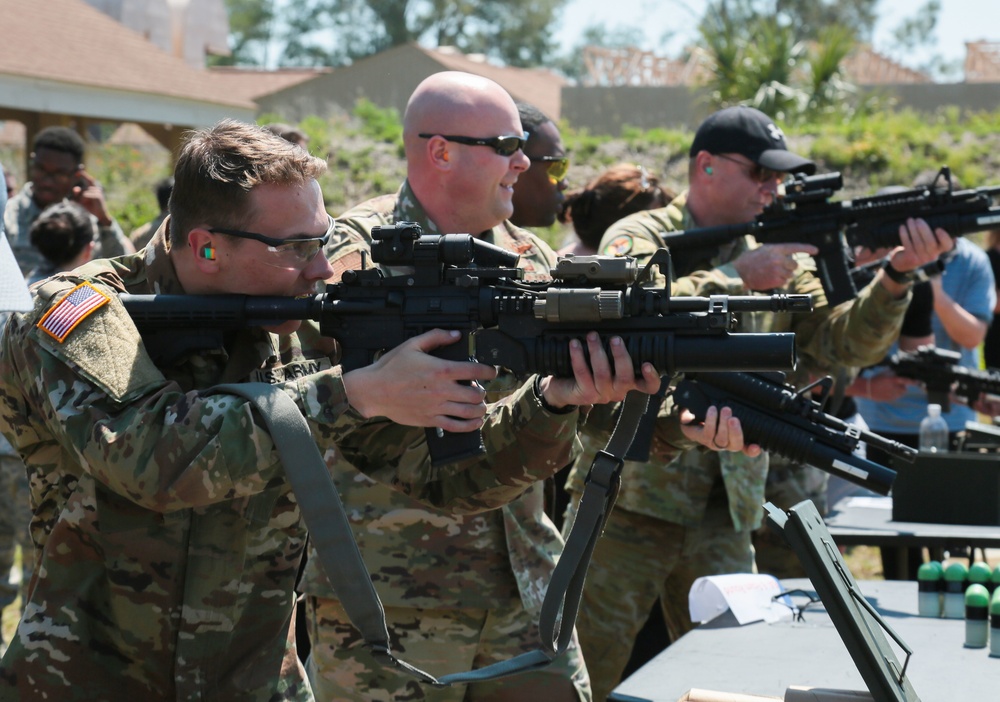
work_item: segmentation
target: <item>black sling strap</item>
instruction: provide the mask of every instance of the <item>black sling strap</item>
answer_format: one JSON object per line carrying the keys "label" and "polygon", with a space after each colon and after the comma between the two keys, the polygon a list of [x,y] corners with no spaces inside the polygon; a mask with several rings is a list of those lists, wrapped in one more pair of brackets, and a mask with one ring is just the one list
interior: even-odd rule
{"label": "black sling strap", "polygon": [[334,483],[305,420],[292,399],[277,387],[263,383],[217,385],[213,390],[243,397],[255,406],[269,430],[323,568],[353,624],[358,628],[376,660],[406,673],[427,684],[441,686],[484,681],[545,667],[566,650],[570,643],[592,551],[617,495],[624,453],[628,449],[646,406],[647,395],[634,391],[629,393],[607,447],[594,458],[577,516],[565,548],[554,571],[542,605],[539,626],[543,647],[480,669],[435,677],[395,657],[391,652],[383,608],[356,543]]}

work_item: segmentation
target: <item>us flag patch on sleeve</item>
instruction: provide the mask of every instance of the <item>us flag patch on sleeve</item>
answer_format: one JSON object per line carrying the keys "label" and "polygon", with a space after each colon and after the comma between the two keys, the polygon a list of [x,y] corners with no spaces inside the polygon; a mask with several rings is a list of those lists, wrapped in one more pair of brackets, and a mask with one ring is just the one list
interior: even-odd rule
{"label": "us flag patch on sleeve", "polygon": [[110,298],[89,283],[81,283],[64,296],[59,302],[42,317],[37,326],[58,341],[62,343],[73,329],[88,316],[93,312],[109,302]]}

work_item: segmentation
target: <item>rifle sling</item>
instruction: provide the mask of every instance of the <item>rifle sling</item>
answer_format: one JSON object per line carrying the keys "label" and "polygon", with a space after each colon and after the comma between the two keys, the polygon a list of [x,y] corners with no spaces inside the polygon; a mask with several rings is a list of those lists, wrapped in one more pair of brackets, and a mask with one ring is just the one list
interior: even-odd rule
{"label": "rifle sling", "polygon": [[393,667],[427,684],[440,687],[488,680],[545,667],[566,650],[571,640],[591,554],[617,495],[624,453],[630,445],[646,405],[647,395],[630,391],[607,447],[594,458],[577,516],[562,555],[554,571],[541,608],[539,634],[543,647],[479,669],[437,678],[395,657],[391,652],[384,611],[352,533],[336,487],[307,424],[293,400],[278,388],[262,382],[217,385],[209,392],[224,392],[243,397],[254,405],[269,430],[319,558],[320,565],[333,586],[352,623],[358,628],[374,657],[383,665]]}

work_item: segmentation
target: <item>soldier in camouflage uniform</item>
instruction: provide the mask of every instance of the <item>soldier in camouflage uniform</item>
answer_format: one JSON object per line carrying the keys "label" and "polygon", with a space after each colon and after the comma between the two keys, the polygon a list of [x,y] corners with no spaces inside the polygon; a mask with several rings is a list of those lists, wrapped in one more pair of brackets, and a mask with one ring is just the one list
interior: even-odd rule
{"label": "soldier in camouflage uniform", "polygon": [[44,261],[38,251],[32,247],[29,236],[30,226],[45,208],[64,199],[72,199],[82,205],[97,221],[99,236],[93,257],[112,257],[134,252],[134,248],[117,223],[108,213],[101,185],[83,168],[84,142],[76,132],[66,127],[48,127],[37,134],[33,142],[28,180],[19,193],[12,197],[3,213],[4,224],[10,244],[25,276]]}
{"label": "soldier in camouflage uniform", "polygon": [[[621,493],[594,553],[577,627],[592,677],[595,700],[603,700],[618,682],[636,636],[658,595],[672,640],[689,630],[688,592],[695,578],[729,572],[751,572],[754,567],[750,533],[761,523],[768,456],[752,457],[726,452],[687,451],[673,461],[654,440],[652,460],[646,464],[627,462],[623,472]],[[809,254],[817,252],[811,245],[759,245],[749,236],[699,261],[674,257],[680,264],[672,292],[679,295],[744,294],[754,290],[812,294],[815,311],[807,315],[760,313],[741,315],[740,331],[795,332],[799,361],[798,371],[788,381],[797,384],[811,375],[826,374],[843,365],[863,365],[879,360],[896,335],[909,299],[909,285],[898,283],[881,274],[852,302],[829,308]],[[607,231],[601,245],[602,253],[634,256],[644,262],[661,245],[660,232],[751,221],[774,196],[783,173],[814,170],[814,164],[786,150],[783,134],[766,115],[750,108],[729,108],[709,117],[698,130],[690,151],[689,188],[665,208],[636,213],[617,222]],[[912,271],[950,247],[950,242],[938,242],[926,225],[910,224],[903,241],[914,243],[893,253],[892,265],[899,271]],[[576,469],[568,482],[577,505],[582,487],[582,470]],[[593,446],[589,446],[577,466],[586,468]]]}
{"label": "soldier in camouflage uniform", "polygon": [[[391,639],[406,659],[436,675],[481,667],[539,647],[537,623],[540,605],[562,544],[558,531],[544,513],[541,483],[504,508],[471,517],[445,515],[348,472],[337,480],[354,532],[386,611]],[[521,254],[520,264],[528,280],[548,279],[556,254],[536,236],[509,223],[512,184],[530,165],[515,139],[507,154],[492,135],[521,135],[519,114],[511,98],[493,81],[463,73],[439,73],[423,82],[411,97],[403,124],[409,176],[397,193],[366,202],[338,218],[338,235],[328,252],[336,270],[356,267],[358,249],[366,247],[372,227],[402,221],[417,222],[425,233],[473,232],[483,240]],[[307,667],[318,698],[342,700],[589,700],[587,673],[576,645],[545,669],[495,681],[443,689],[423,688],[398,672],[381,667],[364,648],[335,593],[310,556],[304,581],[312,651]],[[659,385],[650,366],[643,384],[650,391]],[[485,144],[462,143],[469,134]]]}
{"label": "soldier in camouflage uniform", "polygon": [[[487,407],[479,384],[496,376],[488,365],[440,360],[426,353],[456,337],[439,329],[408,340],[367,367],[344,373],[335,363],[336,344],[319,338],[314,326],[293,321],[229,334],[223,347],[194,346],[156,363],[115,293],[238,294],[307,295],[333,273],[321,251],[333,227],[316,180],[327,164],[257,126],[228,120],[191,136],[177,160],[171,215],[142,254],[94,262],[40,284],[31,312],[13,315],[0,342],[0,428],[26,462],[34,512],[31,525],[37,565],[24,616],[0,666],[0,698],[73,700],[313,700],[294,645],[293,588],[307,534],[264,421],[245,400],[208,389],[221,382],[262,381],[277,384],[301,409],[330,465],[346,460],[422,500],[461,511],[495,509],[573,457],[580,411],[572,406],[601,400],[614,381],[606,355],[596,356],[593,374],[526,385],[503,402]],[[424,433],[400,424],[465,432],[482,427],[489,455],[432,471],[425,451],[411,450]],[[631,371],[620,387],[635,386],[627,353],[615,357]],[[582,349],[571,351],[582,368]]]}
{"label": "soldier in camouflage uniform", "polygon": [[[27,494],[25,468],[18,454],[4,437],[0,435],[0,612],[15,601],[19,588],[22,595],[31,573],[30,562],[32,555],[27,530],[30,513]],[[27,311],[31,306],[31,299],[19,267],[4,233],[3,223],[0,219],[0,330],[5,324],[11,311]],[[10,580],[15,559],[16,549],[20,543],[22,550],[22,578],[19,586]],[[7,203],[7,189],[0,189],[0,213]],[[6,644],[0,636],[0,656],[6,648]],[[0,163],[0,181],[5,180],[6,175]]]}

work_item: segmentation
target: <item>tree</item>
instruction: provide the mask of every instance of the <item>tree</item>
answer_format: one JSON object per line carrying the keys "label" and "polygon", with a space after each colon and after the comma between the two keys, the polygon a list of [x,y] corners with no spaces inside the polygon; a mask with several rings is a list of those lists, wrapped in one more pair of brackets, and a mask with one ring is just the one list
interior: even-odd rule
{"label": "tree", "polygon": [[[407,42],[423,41],[433,45],[452,45],[467,53],[482,53],[514,66],[544,65],[556,48],[551,27],[566,0],[281,0],[280,12],[271,12],[282,17],[281,27],[273,31],[256,26],[258,33],[269,37],[277,46],[277,65],[342,65]],[[248,12],[246,5],[267,6],[276,0],[227,0],[232,22],[234,13],[242,14],[236,26],[253,25],[254,20],[264,21],[264,14]],[[246,54],[242,54],[232,62],[239,64]],[[234,42],[242,36],[234,33]]]}
{"label": "tree", "polygon": [[[623,49],[636,46],[636,36],[642,36],[643,32],[642,27],[621,25],[611,27],[601,24],[586,26],[578,43],[565,54],[550,61],[549,65],[570,79],[578,81],[582,80],[587,74],[584,57],[584,48],[589,47],[599,47],[611,49]],[[668,32],[661,37],[660,43],[666,43],[673,36],[674,32]]]}
{"label": "tree", "polygon": [[[892,32],[893,42],[888,50],[903,63],[913,63],[907,59],[935,46],[937,42],[935,31],[941,7],[940,0],[928,0],[912,16],[904,19]],[[913,65],[917,69],[940,78],[946,78],[960,72],[961,62],[947,62],[939,54],[933,53],[924,62]]]}
{"label": "tree", "polygon": [[794,28],[796,38],[802,40],[816,39],[825,28],[836,25],[844,28],[856,42],[869,42],[876,20],[875,6],[879,0],[842,0],[838,2],[831,0],[716,0],[708,5],[701,24],[715,22],[716,17],[724,17],[732,27],[739,27],[763,20],[773,21],[777,26]]}
{"label": "tree", "polygon": [[230,32],[230,48],[232,53],[228,56],[209,55],[208,60],[209,65],[249,65],[256,66],[265,65],[268,61],[268,51],[272,38],[275,22],[275,17],[273,0],[225,0],[228,12]]}
{"label": "tree", "polygon": [[841,63],[855,45],[856,29],[835,24],[815,29],[787,20],[788,15],[765,14],[751,2],[728,3],[723,1],[712,5],[701,22],[700,29],[704,47],[713,61],[712,75],[707,82],[711,102],[717,107],[748,103],[782,122],[791,123],[823,113],[847,113],[859,107],[854,88],[841,77]]}

